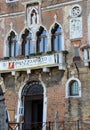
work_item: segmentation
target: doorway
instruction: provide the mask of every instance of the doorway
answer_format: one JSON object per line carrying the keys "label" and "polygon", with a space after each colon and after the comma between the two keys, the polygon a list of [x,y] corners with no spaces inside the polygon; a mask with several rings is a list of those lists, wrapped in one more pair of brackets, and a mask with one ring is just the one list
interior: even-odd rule
{"label": "doorway", "polygon": [[28,84],[29,86],[26,85],[26,89],[25,87],[24,90],[22,92],[24,107],[24,119],[23,130],[40,130],[42,129],[43,115],[43,86],[42,88],[41,84],[34,82],[32,83],[34,84]]}

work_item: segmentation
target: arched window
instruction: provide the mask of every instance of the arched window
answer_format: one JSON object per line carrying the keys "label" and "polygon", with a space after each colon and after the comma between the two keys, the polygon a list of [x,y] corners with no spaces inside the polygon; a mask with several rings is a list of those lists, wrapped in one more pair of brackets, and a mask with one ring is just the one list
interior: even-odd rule
{"label": "arched window", "polygon": [[40,27],[38,32],[37,33],[37,39],[36,48],[36,52],[43,52],[43,53],[47,52],[48,47],[47,46],[47,39],[46,30],[42,27]]}
{"label": "arched window", "polygon": [[81,82],[79,81],[80,80],[74,77],[73,77],[69,79],[66,84],[66,98],[71,97],[81,97]]}
{"label": "arched window", "polygon": [[69,95],[72,96],[79,96],[79,85],[77,81],[74,80],[70,82],[69,85]]}
{"label": "arched window", "polygon": [[55,24],[51,31],[51,50],[54,51],[61,51],[62,49],[62,43],[63,45],[62,40],[62,30],[60,26],[56,23]]}
{"label": "arched window", "polygon": [[22,35],[22,55],[28,56],[33,53],[33,47],[32,40],[32,36],[31,32],[27,29],[25,29],[25,31]]}
{"label": "arched window", "polygon": [[11,31],[9,36],[8,37],[8,41],[9,53],[9,57],[16,57],[18,55],[18,51],[19,47],[17,40],[17,37],[13,31]]}

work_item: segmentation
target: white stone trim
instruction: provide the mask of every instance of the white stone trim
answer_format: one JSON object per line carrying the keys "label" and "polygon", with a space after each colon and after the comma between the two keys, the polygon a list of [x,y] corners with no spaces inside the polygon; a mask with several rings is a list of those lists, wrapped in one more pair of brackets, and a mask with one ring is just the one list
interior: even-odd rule
{"label": "white stone trim", "polygon": [[22,4],[26,6],[28,4],[37,3],[38,2],[40,4],[42,0],[30,0],[32,1],[22,2]]}
{"label": "white stone trim", "polygon": [[54,10],[60,7],[65,6],[72,4],[74,4],[78,2],[86,1],[88,0],[73,0],[75,1],[66,2],[62,3],[49,6],[48,6],[44,8],[42,8],[43,13],[44,12],[52,10]]}
{"label": "white stone trim", "polygon": [[20,15],[24,16],[22,15],[25,14],[25,11],[21,11],[23,12],[11,13],[2,14],[1,13],[0,18],[9,17],[15,17],[13,16],[18,17]]}
{"label": "white stone trim", "polygon": [[31,30],[27,27],[27,23],[26,22],[25,26],[20,33],[19,38],[19,44],[20,48],[19,46],[20,52],[21,55],[21,51],[22,41],[22,37],[21,39],[23,32],[24,34],[25,29],[29,30],[29,31],[33,36],[32,31],[33,30]]}
{"label": "white stone trim", "polygon": [[[29,28],[31,24],[30,18],[31,19],[32,18],[31,15],[32,11],[35,10],[37,15],[38,13],[37,9],[36,9],[33,7],[27,15],[27,20]],[[37,24],[37,23],[36,22],[36,24]]]}
{"label": "white stone trim", "polygon": [[18,34],[15,30],[11,28],[7,34],[6,35],[4,42],[4,54],[3,52],[4,57],[8,57],[9,56],[9,52],[8,41],[7,39],[11,32],[13,31],[17,37],[17,41],[18,39]]}
{"label": "white stone trim", "polygon": [[[46,89],[45,84],[41,81],[40,81],[44,90],[43,97],[43,123],[45,123],[47,119],[47,100]],[[26,83],[25,83],[20,87],[18,95],[18,101],[17,114],[17,122],[19,122],[19,118],[20,116],[19,112],[20,108],[23,108],[23,105],[21,100],[21,96],[22,90]],[[46,130],[46,125],[43,124],[44,128],[43,126],[42,130]]]}
{"label": "white stone trim", "polygon": [[[36,33],[39,31],[40,27],[43,27],[46,32],[47,39],[48,41],[48,32],[46,28],[46,27],[41,24],[38,28],[37,27]],[[36,39],[37,41],[37,37],[36,35]],[[32,29],[33,29],[33,28],[32,27]]]}
{"label": "white stone trim", "polygon": [[55,24],[58,24],[62,31],[61,33],[63,34],[61,34],[62,36],[61,35],[62,41],[62,48],[61,46],[62,50],[66,50],[65,49],[64,36],[64,31],[60,23],[59,23],[55,21],[50,27],[48,36],[49,38],[49,42],[50,52],[51,50],[51,31]]}
{"label": "white stone trim", "polygon": [[6,109],[8,121],[11,121],[10,114],[7,108]]}
{"label": "white stone trim", "polygon": [[[74,76],[70,78],[69,77],[68,81],[67,81],[65,86],[66,86],[65,92],[66,98],[72,97],[75,98],[80,98],[81,96],[81,84],[80,80],[74,77]],[[73,82],[73,80],[78,82],[79,86],[79,95],[77,96],[69,96],[69,85],[72,80]]]}
{"label": "white stone trim", "polygon": [[[52,6],[48,6],[44,8],[42,8],[42,10],[43,12],[53,10],[56,8],[59,8],[60,6],[64,6],[76,3],[79,2],[86,1],[88,0],[75,0],[71,2],[65,2],[60,4],[56,4]],[[14,13],[2,14],[1,13],[0,18],[5,17],[10,17],[14,16],[17,17],[17,15],[21,15],[25,14],[25,11],[23,11],[21,12]],[[26,5],[32,3],[30,4],[37,2],[40,4],[41,4],[41,0],[33,0],[35,1],[23,2],[21,3],[24,5]]]}
{"label": "white stone trim", "polygon": [[88,57],[89,59],[88,54],[88,49],[84,49],[84,65],[87,66],[88,66],[88,59],[89,61]]}
{"label": "white stone trim", "polygon": [[45,125],[47,118],[47,100],[46,89],[45,85],[41,79],[41,83],[42,85],[44,90],[43,97],[44,101],[43,99],[43,126],[42,130],[46,130],[46,125]]}
{"label": "white stone trim", "polygon": [[12,0],[12,1],[10,0],[6,0],[6,3],[11,3],[19,1],[17,0]]}
{"label": "white stone trim", "polygon": [[[25,29],[29,30],[32,34],[32,41],[34,46],[33,47],[33,53],[36,53],[36,41],[37,39],[36,34],[39,30],[40,27],[43,27],[46,32],[47,37],[47,41],[48,39],[48,32],[46,28],[46,27],[41,24],[37,26],[37,23],[36,25],[30,28],[30,30],[26,25],[24,28],[21,32],[19,38],[20,36],[19,40],[20,38],[20,47],[21,49],[22,41],[21,37],[25,30]],[[50,47],[47,47],[47,51],[48,49]],[[21,52],[21,50],[19,51]],[[50,42],[48,42],[48,43],[49,43]],[[49,45],[48,44],[48,46],[49,46]],[[22,53],[20,53],[20,54],[21,54]]]}

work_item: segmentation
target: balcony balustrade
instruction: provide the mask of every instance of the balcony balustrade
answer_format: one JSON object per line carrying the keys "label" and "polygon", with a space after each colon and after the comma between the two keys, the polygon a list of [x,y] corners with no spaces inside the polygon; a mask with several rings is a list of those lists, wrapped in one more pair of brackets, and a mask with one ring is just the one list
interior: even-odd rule
{"label": "balcony balustrade", "polygon": [[65,54],[62,52],[57,52],[59,53],[45,54],[32,56],[25,58],[27,57],[18,58],[14,58],[4,59],[0,61],[0,73],[12,72],[13,76],[14,74],[14,72],[19,71],[27,71],[28,74],[29,72],[30,74],[31,70],[36,69],[43,69],[43,71],[47,71],[48,69],[48,68],[52,67],[56,67],[56,66],[61,70],[65,70],[66,66],[65,61]]}

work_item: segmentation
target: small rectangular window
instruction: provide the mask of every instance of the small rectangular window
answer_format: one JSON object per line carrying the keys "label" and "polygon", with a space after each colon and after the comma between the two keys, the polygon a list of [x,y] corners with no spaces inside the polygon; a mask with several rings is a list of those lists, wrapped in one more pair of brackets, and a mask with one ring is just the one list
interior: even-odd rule
{"label": "small rectangular window", "polygon": [[75,54],[74,53],[75,57],[78,57],[79,55],[79,48],[77,47],[74,48],[74,52]]}
{"label": "small rectangular window", "polygon": [[17,2],[19,0],[6,0],[6,4],[7,3]]}

